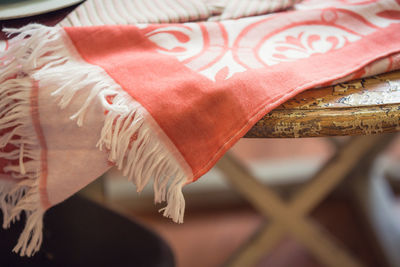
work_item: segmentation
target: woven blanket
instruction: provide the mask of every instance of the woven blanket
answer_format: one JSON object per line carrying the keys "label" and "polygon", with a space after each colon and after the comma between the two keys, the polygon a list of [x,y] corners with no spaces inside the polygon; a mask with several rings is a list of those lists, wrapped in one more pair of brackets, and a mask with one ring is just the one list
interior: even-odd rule
{"label": "woven blanket", "polygon": [[[3,215],[3,227],[7,228],[25,211],[27,223],[13,251],[31,256],[39,249],[42,242],[43,215],[47,209],[63,201],[98,177],[112,166],[116,166],[140,191],[149,182],[153,183],[155,202],[168,202],[161,211],[176,222],[183,222],[185,204],[182,192],[183,186],[196,180],[209,170],[228,149],[236,142],[264,115],[293,96],[307,89],[393,70],[400,68],[400,0],[335,0],[323,1],[311,0],[296,4],[288,10],[259,16],[245,16],[258,14],[257,0],[242,14],[231,7],[224,10],[217,6],[203,17],[213,21],[202,21],[181,23],[114,25],[78,26],[77,14],[94,3],[87,4],[67,19],[71,27],[50,27],[34,24],[18,29],[7,29],[11,37],[0,57],[0,205]],[[129,18],[129,9],[119,11]],[[269,12],[283,9],[261,8]],[[228,5],[228,1],[218,1],[222,5]],[[181,15],[188,21],[192,17]],[[143,22],[135,19],[132,23]]]}

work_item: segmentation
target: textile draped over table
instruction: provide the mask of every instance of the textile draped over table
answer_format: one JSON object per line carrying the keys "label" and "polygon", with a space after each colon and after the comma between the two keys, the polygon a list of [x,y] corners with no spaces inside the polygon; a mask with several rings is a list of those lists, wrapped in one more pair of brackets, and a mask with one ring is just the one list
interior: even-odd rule
{"label": "textile draped over table", "polygon": [[212,167],[223,154],[265,114],[285,101],[306,89],[398,69],[400,65],[400,3],[394,0],[372,1],[333,1],[308,1],[295,5],[291,10],[267,15],[230,20],[175,24],[150,24],[54,28],[34,24],[8,31],[16,36],[9,41],[8,49],[0,55],[0,204],[4,217],[3,227],[8,227],[24,210],[27,216],[27,223],[14,251],[30,256],[39,249],[42,241],[42,218],[46,209],[64,200],[95,179],[114,164],[141,190],[152,179],[156,202],[168,201],[162,213],[177,222],[183,222],[184,204],[182,187],[200,177]]}

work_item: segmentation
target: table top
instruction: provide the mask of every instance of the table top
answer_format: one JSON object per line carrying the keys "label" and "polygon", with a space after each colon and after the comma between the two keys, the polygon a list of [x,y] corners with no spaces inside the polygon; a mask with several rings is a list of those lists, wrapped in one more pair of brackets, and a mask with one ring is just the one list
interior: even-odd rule
{"label": "table top", "polygon": [[285,138],[300,137],[334,136],[355,135],[361,135],[399,131],[400,99],[400,71],[392,72],[352,81],[322,88],[312,89],[304,92],[286,102],[266,115],[259,121],[254,126],[245,136],[254,138],[281,137]]}

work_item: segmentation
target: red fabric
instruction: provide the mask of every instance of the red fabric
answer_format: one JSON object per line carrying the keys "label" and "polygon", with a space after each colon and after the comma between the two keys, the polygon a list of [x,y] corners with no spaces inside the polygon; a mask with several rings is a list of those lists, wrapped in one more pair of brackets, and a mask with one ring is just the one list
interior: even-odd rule
{"label": "red fabric", "polygon": [[[339,21],[338,17],[348,15],[348,11],[328,9],[332,14],[324,14],[328,11],[297,11],[304,13],[300,16],[290,13],[265,18],[249,24],[238,36],[233,46],[224,45],[223,52],[230,50],[237,53],[238,61],[248,60],[246,54],[242,51],[246,45],[258,44],[289,28],[301,25],[327,25],[342,29],[359,36],[364,35],[360,40],[346,43],[341,49],[333,49],[326,53],[315,53],[308,57],[261,68],[250,68],[243,72],[236,73],[226,80],[226,69],[219,72],[215,82],[189,68],[172,56],[159,53],[157,45],[149,40],[146,34],[166,27],[165,25],[153,26],[141,29],[134,26],[66,28],[67,33],[80,54],[87,62],[100,66],[126,91],[146,108],[181,153],[192,169],[195,180],[202,175],[258,120],[265,114],[294,95],[304,90],[338,79],[356,71],[370,62],[396,52],[400,50],[400,28],[398,22],[382,29],[354,14]],[[208,32],[216,32],[225,25],[219,23],[203,23]],[[361,32],[353,32],[350,28],[345,28],[344,23],[360,24],[355,26]],[[255,28],[262,36],[256,38],[252,32]],[[326,18],[333,14],[338,16],[330,21]],[[310,17],[305,21],[299,22],[299,18]],[[385,17],[397,12],[385,12]],[[180,27],[172,24],[169,28]],[[296,42],[288,37],[288,42]],[[176,36],[182,39],[186,36]]]}

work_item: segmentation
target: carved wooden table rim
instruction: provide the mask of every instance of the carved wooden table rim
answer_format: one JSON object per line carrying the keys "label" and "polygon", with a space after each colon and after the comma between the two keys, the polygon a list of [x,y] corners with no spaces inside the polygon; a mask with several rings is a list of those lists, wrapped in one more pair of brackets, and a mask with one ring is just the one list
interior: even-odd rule
{"label": "carved wooden table rim", "polygon": [[336,143],[336,154],[287,201],[280,198],[279,194],[268,185],[262,183],[236,158],[229,151],[216,165],[230,183],[236,192],[249,202],[260,214],[266,218],[265,222],[242,247],[227,260],[226,265],[233,267],[253,266],[263,256],[272,251],[276,244],[289,234],[305,247],[323,266],[340,267],[364,266],[363,262],[351,251],[331,234],[320,227],[315,227],[316,223],[309,216],[310,212],[341,184],[345,184],[363,219],[370,229],[369,234],[375,248],[374,254],[379,260],[379,266],[400,266],[400,255],[397,251],[400,246],[400,217],[393,216],[393,195],[388,191],[389,186],[384,178],[384,167],[375,163],[379,161],[379,154],[395,136],[395,134],[380,134],[400,131],[399,121],[400,109],[400,71],[388,73],[327,87],[308,90],[288,101],[265,116],[247,133],[245,137],[262,138],[341,136],[355,136],[342,143]]}
{"label": "carved wooden table rim", "polygon": [[394,132],[399,130],[400,98],[400,71],[388,73],[323,88],[311,89],[300,94],[266,115],[258,122],[253,127],[244,137],[264,138],[271,137],[275,138],[290,137],[342,136],[361,135],[376,133]]}

